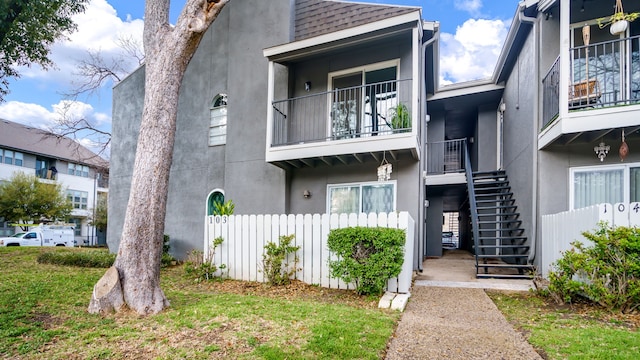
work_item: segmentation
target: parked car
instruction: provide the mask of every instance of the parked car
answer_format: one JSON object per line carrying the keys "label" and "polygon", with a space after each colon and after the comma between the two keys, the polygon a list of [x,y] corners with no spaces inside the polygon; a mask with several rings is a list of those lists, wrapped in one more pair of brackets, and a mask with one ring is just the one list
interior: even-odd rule
{"label": "parked car", "polygon": [[458,248],[459,244],[458,238],[457,237],[453,232],[449,231],[443,231],[442,234],[442,246],[445,248]]}

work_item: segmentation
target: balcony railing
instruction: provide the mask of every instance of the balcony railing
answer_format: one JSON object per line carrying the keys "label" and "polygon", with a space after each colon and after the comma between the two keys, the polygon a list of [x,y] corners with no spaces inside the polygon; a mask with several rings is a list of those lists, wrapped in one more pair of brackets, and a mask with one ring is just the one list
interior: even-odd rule
{"label": "balcony railing", "polygon": [[455,140],[451,140],[439,142],[431,142],[427,144],[427,175],[433,175],[461,172],[465,171],[465,158],[466,139],[457,139]]}
{"label": "balcony railing", "polygon": [[[640,103],[640,35],[627,38],[602,42],[570,49],[570,75],[567,106],[569,110],[592,109]],[[543,80],[543,114],[545,126],[557,116],[560,104],[556,104],[559,97],[559,83],[560,75],[558,58]]]}
{"label": "balcony railing", "polygon": [[543,80],[542,82],[543,86],[543,121],[545,125],[552,121],[559,113],[559,93],[560,71],[560,58],[558,57]]}
{"label": "balcony railing", "polygon": [[375,83],[362,86],[357,86],[272,102],[273,117],[271,147],[325,141],[388,135],[398,133],[411,131],[411,116],[404,117],[398,114],[398,107],[409,103],[403,102],[403,98],[410,99],[411,89],[411,79]]}

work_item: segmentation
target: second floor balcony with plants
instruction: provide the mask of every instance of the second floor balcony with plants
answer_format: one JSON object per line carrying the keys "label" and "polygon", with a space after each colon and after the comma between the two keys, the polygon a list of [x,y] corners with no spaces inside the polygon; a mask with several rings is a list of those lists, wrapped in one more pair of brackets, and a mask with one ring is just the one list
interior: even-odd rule
{"label": "second floor balcony with plants", "polygon": [[347,163],[349,157],[361,162],[366,155],[375,158],[378,152],[406,152],[417,158],[419,145],[410,96],[413,83],[411,79],[382,81],[363,85],[352,85],[362,81],[356,76],[343,76],[334,80],[334,90],[286,99],[273,101],[271,109],[267,155],[267,162],[315,161],[309,159],[319,159],[327,163],[336,159],[338,163]]}
{"label": "second floor balcony with plants", "polygon": [[[591,4],[580,9],[572,1],[570,9],[569,29],[561,27],[560,44],[570,44],[560,46],[560,54],[542,77],[542,117],[540,125],[539,147],[543,148],[554,143],[566,144],[580,139],[583,134],[592,134],[584,138],[588,141],[593,137],[615,129],[634,127],[640,124],[637,114],[640,109],[640,21],[628,23],[628,27],[621,31],[611,28],[614,24],[604,23],[610,10],[602,8],[603,4]],[[592,7],[595,12],[588,12]]]}

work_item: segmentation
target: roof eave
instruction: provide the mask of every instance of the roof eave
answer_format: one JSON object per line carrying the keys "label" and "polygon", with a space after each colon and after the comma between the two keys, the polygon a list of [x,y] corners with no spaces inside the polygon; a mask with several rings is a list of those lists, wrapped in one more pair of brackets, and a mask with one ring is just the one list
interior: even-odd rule
{"label": "roof eave", "polygon": [[420,9],[416,9],[416,11],[409,13],[370,23],[309,38],[267,48],[263,50],[263,55],[269,59],[276,58],[289,53],[317,46],[325,45],[330,43],[354,37],[408,23],[415,22],[416,26],[422,26]]}

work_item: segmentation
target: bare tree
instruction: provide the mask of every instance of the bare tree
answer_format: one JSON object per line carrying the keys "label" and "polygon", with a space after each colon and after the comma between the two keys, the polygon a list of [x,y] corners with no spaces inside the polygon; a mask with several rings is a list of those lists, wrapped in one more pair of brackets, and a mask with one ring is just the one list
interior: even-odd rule
{"label": "bare tree", "polygon": [[78,98],[96,96],[102,88],[111,84],[117,84],[127,75],[144,63],[144,52],[142,44],[131,35],[121,35],[114,41],[121,51],[114,56],[105,56],[101,50],[87,50],[86,57],[77,62],[77,71],[73,73],[72,87],[63,94],[67,100],[63,101],[57,111],[57,117],[44,135],[60,138],[67,137],[75,140],[93,149],[100,156],[108,158],[111,140],[111,132],[94,120],[85,117],[74,112],[74,107]]}
{"label": "bare tree", "polygon": [[[184,73],[204,34],[223,8],[231,0],[187,0],[175,26],[169,24],[169,0],[147,0],[145,6],[144,47],[146,55],[145,64],[145,93],[143,110],[132,177],[130,196],[126,210],[122,235],[114,267],[108,271],[96,284],[89,309],[93,313],[122,309],[125,305],[142,315],[158,313],[168,306],[169,302],[160,286],[160,265],[170,170],[175,136],[179,92]],[[120,289],[122,296],[114,295]]]}

